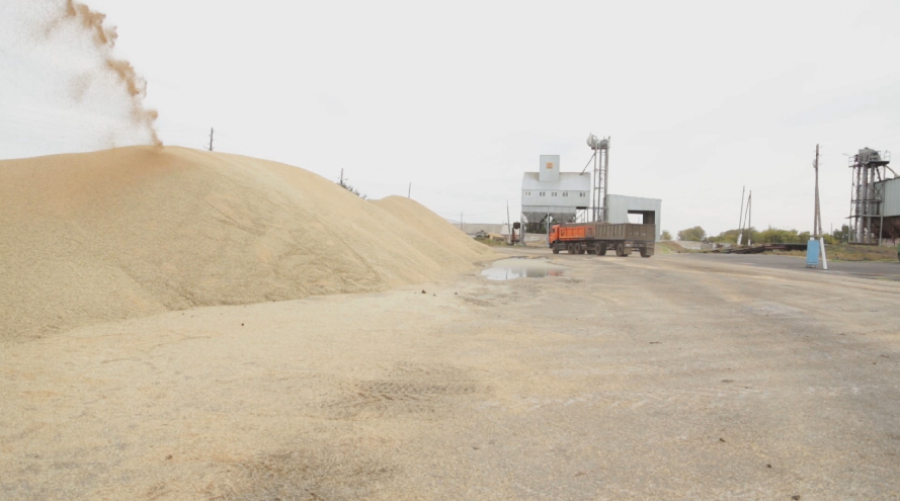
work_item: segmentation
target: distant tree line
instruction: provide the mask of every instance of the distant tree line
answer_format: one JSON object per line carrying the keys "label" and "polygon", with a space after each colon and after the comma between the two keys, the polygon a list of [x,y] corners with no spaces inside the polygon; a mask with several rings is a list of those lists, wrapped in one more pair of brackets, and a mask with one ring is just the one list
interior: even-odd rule
{"label": "distant tree line", "polygon": [[686,229],[679,231],[677,235],[679,240],[684,241],[706,241],[706,232],[699,226],[694,226],[696,227]]}
{"label": "distant tree line", "polygon": [[[754,226],[743,230],[742,244],[746,244],[748,241],[761,244],[772,243],[804,243],[809,240],[810,232],[799,232],[794,229],[785,229],[770,227],[760,232]],[[708,236],[703,228],[699,226],[678,231],[678,240],[717,243],[736,243],[741,230],[733,229],[722,232],[715,236]],[[830,234],[823,235],[826,244],[834,244],[849,241],[849,231],[848,225],[844,225],[839,229],[835,230]]]}

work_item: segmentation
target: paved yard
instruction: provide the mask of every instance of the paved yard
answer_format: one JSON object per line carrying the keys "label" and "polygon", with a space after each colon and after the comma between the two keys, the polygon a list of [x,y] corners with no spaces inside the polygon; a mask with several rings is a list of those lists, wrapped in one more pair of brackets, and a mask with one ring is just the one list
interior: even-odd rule
{"label": "paved yard", "polygon": [[688,500],[859,500],[898,499],[900,474],[900,332],[896,321],[900,282],[768,266],[771,256],[702,258],[680,255],[641,257],[552,256],[545,249],[505,251],[509,254],[548,258],[568,268],[564,275],[491,282],[475,272],[449,281],[373,294],[335,296],[254,305],[198,309],[78,329],[47,338],[0,345],[0,498],[30,500],[79,499],[208,499],[231,500],[355,499]]}

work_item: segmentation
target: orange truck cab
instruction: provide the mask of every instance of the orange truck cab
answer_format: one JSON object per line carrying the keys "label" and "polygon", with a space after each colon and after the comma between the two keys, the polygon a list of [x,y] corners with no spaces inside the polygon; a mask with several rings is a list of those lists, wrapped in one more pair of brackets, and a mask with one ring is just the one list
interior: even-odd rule
{"label": "orange truck cab", "polygon": [[550,241],[551,246],[556,241],[566,242],[567,241],[577,241],[584,240],[586,236],[586,226],[566,227],[562,227],[558,225],[551,226]]}

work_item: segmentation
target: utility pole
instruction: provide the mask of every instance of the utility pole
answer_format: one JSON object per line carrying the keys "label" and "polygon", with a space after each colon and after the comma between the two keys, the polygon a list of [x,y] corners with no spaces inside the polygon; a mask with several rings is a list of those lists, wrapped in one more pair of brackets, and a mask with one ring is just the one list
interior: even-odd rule
{"label": "utility pole", "polygon": [[739,226],[738,228],[739,234],[737,238],[737,245],[740,245],[742,241],[742,228],[744,217],[744,196],[746,188],[744,185],[742,188],[742,197],[740,213],[739,218]]}
{"label": "utility pole", "polygon": [[816,239],[818,238],[819,197],[818,186],[818,165],[819,147],[817,143],[816,149],[816,153],[815,160],[813,164],[814,169],[815,173],[815,184],[814,215],[813,238]]}
{"label": "utility pole", "polygon": [[752,190],[750,190],[747,201],[747,219],[746,228],[748,232],[748,246],[752,246],[752,234],[750,230],[752,222]]}
{"label": "utility pole", "polygon": [[408,199],[411,198],[411,182],[409,183],[408,194]]}
{"label": "utility pole", "polygon": [[508,199],[507,202],[507,224],[509,235],[509,244],[512,245],[513,243],[513,230],[511,225],[511,221],[510,217]]}
{"label": "utility pole", "polygon": [[819,166],[819,146],[817,143],[816,150],[816,154],[814,164],[813,164],[815,172],[815,204],[814,215],[813,238],[818,239],[822,234],[820,209],[819,186],[818,172]]}
{"label": "utility pole", "polygon": [[339,185],[342,187],[344,187],[343,174],[344,169],[343,168],[341,169]]}
{"label": "utility pole", "polygon": [[213,139],[214,129],[212,128],[211,127],[210,134],[209,151],[212,152],[213,150]]}
{"label": "utility pole", "polygon": [[750,229],[751,218],[752,196],[752,190],[750,190],[748,195],[746,199],[746,205],[743,211],[742,218],[740,222],[740,233],[738,237],[738,242],[742,242],[743,231],[747,229],[748,233],[747,245],[752,245]]}
{"label": "utility pole", "polygon": [[[813,164],[815,175],[815,194],[814,223],[812,235],[809,241],[809,245],[813,248],[807,247],[807,265],[809,268],[811,263],[818,266],[819,257],[821,257],[823,270],[827,270],[827,261],[825,247],[824,236],[822,230],[820,205],[818,172],[819,168],[819,143],[816,147],[815,159]],[[813,258],[810,251],[814,249],[817,255]]]}

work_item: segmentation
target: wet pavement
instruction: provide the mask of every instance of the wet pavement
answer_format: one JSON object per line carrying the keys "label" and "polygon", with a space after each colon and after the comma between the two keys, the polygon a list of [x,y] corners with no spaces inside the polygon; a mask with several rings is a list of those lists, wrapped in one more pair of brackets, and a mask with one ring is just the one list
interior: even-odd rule
{"label": "wet pavement", "polygon": [[481,275],[488,279],[497,281],[512,280],[520,278],[542,278],[548,276],[562,276],[566,268],[562,266],[552,264],[544,259],[513,258],[493,262],[491,267],[482,270]]}

